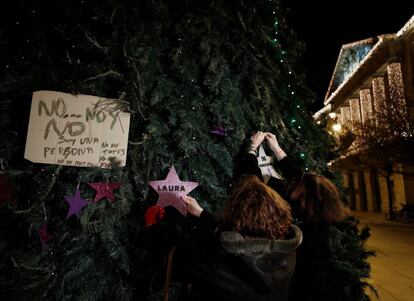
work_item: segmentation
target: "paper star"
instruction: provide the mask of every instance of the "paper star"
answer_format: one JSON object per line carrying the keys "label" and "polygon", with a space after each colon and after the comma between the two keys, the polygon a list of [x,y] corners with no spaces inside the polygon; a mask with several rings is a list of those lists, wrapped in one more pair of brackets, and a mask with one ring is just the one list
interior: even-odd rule
{"label": "paper star", "polygon": [[47,231],[47,224],[43,224],[39,229],[38,232],[42,246],[42,250],[44,250],[48,249],[49,245],[48,246],[48,241],[52,239],[53,238]]}
{"label": "paper star", "polygon": [[227,136],[226,129],[225,129],[221,127],[216,127],[214,130],[210,131],[210,133],[221,137],[225,137]]}
{"label": "paper star", "polygon": [[113,193],[113,190],[117,189],[121,186],[120,185],[119,183],[89,183],[87,184],[97,191],[94,201],[94,203],[95,203],[105,197],[111,201],[113,202],[115,201],[115,197]]}
{"label": "paper star", "polygon": [[282,177],[277,173],[272,164],[273,163],[273,159],[271,156],[267,156],[262,146],[260,146],[258,154],[258,165],[261,171],[263,178],[263,179],[266,184],[269,180],[271,176],[278,179],[282,179]]}
{"label": "paper star", "polygon": [[77,187],[75,193],[75,195],[73,197],[67,196],[64,197],[67,203],[68,203],[70,207],[66,218],[67,219],[74,214],[79,217],[81,209],[87,205],[88,203],[87,201],[81,198],[80,193],[79,187]]}
{"label": "paper star", "polygon": [[200,184],[196,182],[191,182],[181,181],[178,176],[174,166],[172,166],[165,180],[159,181],[152,181],[148,183],[159,195],[159,200],[157,204],[162,207],[173,206],[181,213],[185,216],[187,215],[187,208],[185,203],[179,197],[184,196],[189,193]]}

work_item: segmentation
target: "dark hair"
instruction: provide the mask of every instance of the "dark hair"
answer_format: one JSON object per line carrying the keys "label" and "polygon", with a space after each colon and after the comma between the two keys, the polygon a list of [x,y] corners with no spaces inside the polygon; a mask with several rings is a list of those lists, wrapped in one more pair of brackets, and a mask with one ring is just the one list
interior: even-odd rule
{"label": "dark hair", "polygon": [[289,204],[275,191],[267,186],[255,176],[248,176],[239,182],[234,188],[226,204],[222,219],[223,224],[244,235],[277,239],[284,238],[287,233],[292,222],[291,212]]}
{"label": "dark hair", "polygon": [[303,214],[306,219],[317,222],[324,221],[329,223],[339,221],[345,218],[349,211],[341,201],[341,195],[337,187],[327,178],[321,175],[313,173],[305,173],[302,178],[293,188],[291,195],[292,201],[298,201]]}

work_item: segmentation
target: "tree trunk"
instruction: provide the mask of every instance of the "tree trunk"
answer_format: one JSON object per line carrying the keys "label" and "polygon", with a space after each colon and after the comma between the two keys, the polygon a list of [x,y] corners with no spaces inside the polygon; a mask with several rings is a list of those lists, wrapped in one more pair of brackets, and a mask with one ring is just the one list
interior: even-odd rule
{"label": "tree trunk", "polygon": [[391,220],[395,220],[395,214],[393,206],[393,186],[391,182],[391,177],[392,171],[387,170],[386,177],[387,187],[388,193],[389,211],[389,219]]}

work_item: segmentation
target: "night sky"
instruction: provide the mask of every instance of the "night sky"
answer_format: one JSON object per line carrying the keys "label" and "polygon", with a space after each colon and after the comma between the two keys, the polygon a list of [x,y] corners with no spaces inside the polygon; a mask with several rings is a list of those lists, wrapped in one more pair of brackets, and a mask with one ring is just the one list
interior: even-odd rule
{"label": "night sky", "polygon": [[291,9],[290,14],[286,17],[288,25],[296,31],[300,40],[304,41],[306,45],[306,51],[303,59],[307,69],[307,78],[309,87],[318,95],[318,102],[314,107],[315,112],[323,106],[323,100],[329,84],[341,46],[348,43],[387,33],[396,33],[410,18],[414,13],[414,3],[409,0],[400,0],[386,1],[382,4],[377,1],[370,0],[326,1],[285,0],[285,6]]}

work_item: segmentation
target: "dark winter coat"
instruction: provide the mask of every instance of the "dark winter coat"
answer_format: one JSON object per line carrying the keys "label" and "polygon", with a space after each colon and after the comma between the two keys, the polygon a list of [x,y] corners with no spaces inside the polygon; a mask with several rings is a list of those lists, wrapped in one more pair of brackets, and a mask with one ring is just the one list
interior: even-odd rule
{"label": "dark winter coat", "polygon": [[[303,172],[288,156],[278,162],[275,167],[280,169],[286,181],[271,178],[267,184],[285,198],[291,206],[292,210],[292,214],[298,227],[302,230],[303,236],[303,241],[297,252],[297,260],[295,273],[291,282],[289,301],[324,301],[337,300],[336,294],[332,289],[330,282],[331,264],[330,265],[331,255],[329,244],[329,229],[331,225],[325,222],[316,222],[307,220],[303,215],[298,203],[290,200],[290,189],[302,178]],[[262,179],[261,173],[256,156],[248,153],[240,164],[240,177],[244,174],[255,175]]]}
{"label": "dark winter coat", "polygon": [[[298,227],[292,226],[288,235],[285,240],[274,240],[262,238],[245,237],[235,231],[225,231],[213,233],[205,233],[206,241],[187,246],[183,246],[177,250],[175,270],[188,278],[184,281],[191,283],[190,300],[212,300],[216,301],[223,300],[261,300],[286,301],[288,296],[289,284],[294,271],[296,254],[296,249],[302,241],[302,234]],[[200,217],[200,222],[205,231],[215,223],[213,218],[209,213],[204,211]]]}

